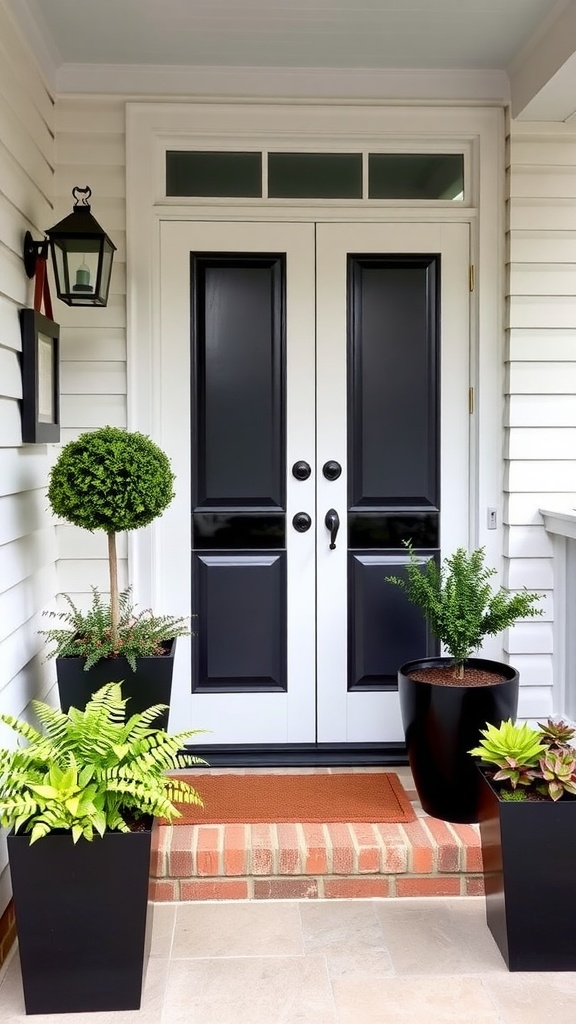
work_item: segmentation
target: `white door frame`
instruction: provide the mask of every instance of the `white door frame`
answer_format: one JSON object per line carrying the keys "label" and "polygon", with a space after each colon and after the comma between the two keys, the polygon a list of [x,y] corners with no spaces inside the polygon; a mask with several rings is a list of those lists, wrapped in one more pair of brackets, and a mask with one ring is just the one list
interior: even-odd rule
{"label": "white door frame", "polygon": [[[472,305],[470,383],[475,392],[471,438],[469,493],[470,521],[469,544],[485,546],[488,563],[501,569],[503,552],[502,401],[504,386],[504,112],[500,107],[390,106],[367,102],[344,105],[331,102],[218,102],[182,103],[169,101],[153,103],[127,102],[126,115],[127,203],[128,426],[150,434],[162,446],[160,368],[159,223],[166,219],[228,220],[247,219],[283,221],[463,221],[471,224],[471,262],[475,264],[477,287]],[[344,201],[194,200],[166,198],[164,186],[165,152],[169,148],[242,149],[310,151],[464,152],[466,160],[465,203],[407,203],[367,200]],[[137,602],[161,612],[186,613],[187,609],[161,606],[156,524],[129,537],[129,575]],[[486,508],[498,509],[498,530],[487,530]],[[501,640],[496,639],[483,649],[488,656],[502,657]]]}

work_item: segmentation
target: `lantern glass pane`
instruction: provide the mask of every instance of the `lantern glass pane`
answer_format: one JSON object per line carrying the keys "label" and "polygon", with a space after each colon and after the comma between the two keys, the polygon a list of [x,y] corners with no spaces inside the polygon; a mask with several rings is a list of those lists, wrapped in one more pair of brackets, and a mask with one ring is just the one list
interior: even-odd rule
{"label": "lantern glass pane", "polygon": [[113,254],[113,249],[105,241],[102,261],[101,277],[99,291],[99,297],[103,304],[107,303],[111,275]]}

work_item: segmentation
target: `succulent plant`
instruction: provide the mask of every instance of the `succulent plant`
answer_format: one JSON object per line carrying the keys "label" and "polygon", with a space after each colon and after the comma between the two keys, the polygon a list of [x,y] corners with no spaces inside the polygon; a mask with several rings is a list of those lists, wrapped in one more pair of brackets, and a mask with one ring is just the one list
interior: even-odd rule
{"label": "succulent plant", "polygon": [[507,768],[509,758],[517,765],[527,767],[533,767],[537,765],[540,757],[545,753],[546,747],[541,738],[540,734],[526,723],[517,726],[510,718],[499,726],[488,724],[486,729],[480,731],[482,738],[478,746],[468,752],[474,756],[480,757],[483,762]]}
{"label": "succulent plant", "polygon": [[550,747],[562,747],[570,743],[576,733],[576,729],[569,723],[563,720],[554,720],[549,718],[546,723],[538,723],[543,743]]}
{"label": "succulent plant", "polygon": [[491,781],[499,787],[503,799],[525,799],[531,792],[538,797],[557,801],[566,796],[576,796],[576,749],[571,745],[576,729],[567,721],[548,719],[547,723],[538,723],[538,729],[532,728],[528,723],[516,724],[510,720],[502,722],[500,726],[488,725],[481,733],[482,737],[478,746],[469,751],[472,756],[479,757],[482,763],[498,770],[491,775]]}
{"label": "succulent plant", "polygon": [[565,749],[561,751],[549,751],[540,761],[540,769],[539,774],[546,784],[549,797],[557,802],[566,792],[576,796],[576,751]]}

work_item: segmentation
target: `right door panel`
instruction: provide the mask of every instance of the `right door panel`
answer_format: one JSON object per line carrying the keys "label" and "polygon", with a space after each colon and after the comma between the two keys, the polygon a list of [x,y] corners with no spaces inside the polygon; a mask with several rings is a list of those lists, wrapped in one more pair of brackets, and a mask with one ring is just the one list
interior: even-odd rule
{"label": "right door panel", "polygon": [[[469,229],[467,225],[406,224],[386,225],[332,224],[317,225],[317,441],[318,491],[317,528],[318,614],[317,741],[330,743],[398,741],[402,734],[396,686],[397,666],[407,659],[435,653],[417,609],[398,599],[399,592],[384,582],[386,575],[402,572],[407,556],[402,540],[410,538],[425,559],[468,543]],[[331,548],[326,512],[337,512],[341,525],[335,548]],[[337,461],[344,470],[335,481],[321,469],[329,461]]]}

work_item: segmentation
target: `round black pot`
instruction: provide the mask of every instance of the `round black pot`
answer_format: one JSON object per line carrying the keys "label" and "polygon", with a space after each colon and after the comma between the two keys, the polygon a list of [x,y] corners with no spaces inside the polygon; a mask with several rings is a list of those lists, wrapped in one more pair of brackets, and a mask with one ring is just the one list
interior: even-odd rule
{"label": "round black pot", "polygon": [[452,822],[469,823],[479,821],[479,777],[474,761],[467,751],[479,743],[481,729],[488,723],[498,725],[504,720],[516,718],[518,700],[519,674],[513,667],[497,662],[481,659],[468,659],[465,665],[505,676],[504,681],[492,685],[471,687],[463,685],[449,686],[412,679],[410,673],[427,668],[451,665],[451,658],[427,658],[405,663],[398,671],[398,685],[402,717],[410,766],[422,807],[431,816]]}

